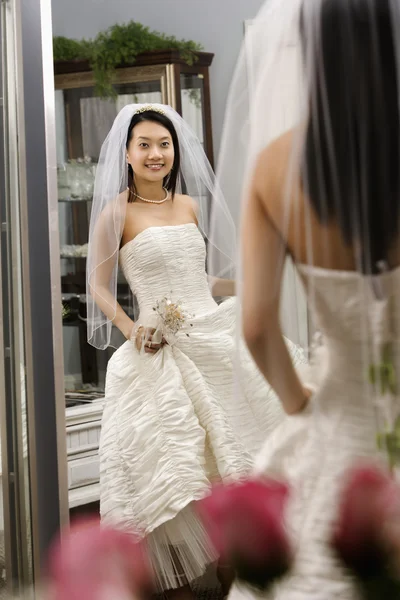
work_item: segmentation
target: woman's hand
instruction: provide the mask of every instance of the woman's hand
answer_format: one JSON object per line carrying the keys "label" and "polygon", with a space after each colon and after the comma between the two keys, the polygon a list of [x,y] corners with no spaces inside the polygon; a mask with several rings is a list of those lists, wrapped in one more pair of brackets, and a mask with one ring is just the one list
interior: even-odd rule
{"label": "woman's hand", "polygon": [[236,295],[236,282],[230,279],[226,279],[209,276],[208,277],[209,284],[211,291],[213,297],[231,297]]}
{"label": "woman's hand", "polygon": [[134,342],[137,349],[140,352],[143,346],[145,353],[156,354],[167,343],[164,337],[160,337],[159,335],[155,336],[156,329],[152,328],[147,328],[140,326],[134,335]]}
{"label": "woman's hand", "polygon": [[300,414],[307,409],[311,398],[313,394],[313,391],[306,387],[302,386],[302,392],[301,396],[297,395],[290,403],[290,408],[284,405],[284,409],[287,414],[291,416]]}
{"label": "woman's hand", "polygon": [[294,413],[292,414],[298,414],[304,411],[308,406],[311,398],[313,394],[312,390],[306,387],[303,387],[303,396],[302,401],[299,406],[299,409]]}

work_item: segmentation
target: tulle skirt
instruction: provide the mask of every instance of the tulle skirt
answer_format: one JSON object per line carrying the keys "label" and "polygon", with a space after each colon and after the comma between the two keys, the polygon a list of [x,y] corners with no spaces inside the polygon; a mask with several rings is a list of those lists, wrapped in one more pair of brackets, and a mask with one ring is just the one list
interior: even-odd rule
{"label": "tulle skirt", "polygon": [[158,527],[147,536],[147,541],[149,554],[155,576],[155,584],[158,592],[181,587],[192,582],[202,576],[210,564],[218,561],[218,556],[209,539],[202,523],[198,517],[193,502],[178,513],[174,518]]}

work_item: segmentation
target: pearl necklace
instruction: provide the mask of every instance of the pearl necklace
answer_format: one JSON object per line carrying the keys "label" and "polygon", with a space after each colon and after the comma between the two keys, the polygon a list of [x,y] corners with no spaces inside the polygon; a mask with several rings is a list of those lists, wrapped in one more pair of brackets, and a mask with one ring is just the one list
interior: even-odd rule
{"label": "pearl necklace", "polygon": [[[152,200],[144,198],[140,196],[136,193],[132,192],[136,198],[137,198],[143,201],[144,202],[156,204],[161,204],[167,201],[169,197],[169,192],[164,186],[163,189],[166,193],[166,197],[160,200]],[[130,187],[126,188],[130,191]]]}

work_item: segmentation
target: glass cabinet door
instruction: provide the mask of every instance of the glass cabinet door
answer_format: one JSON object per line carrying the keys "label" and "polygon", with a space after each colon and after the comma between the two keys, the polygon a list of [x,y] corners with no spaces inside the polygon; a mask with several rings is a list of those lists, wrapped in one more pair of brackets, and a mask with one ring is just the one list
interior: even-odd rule
{"label": "glass cabinet door", "polygon": [[[196,134],[202,145],[205,153],[207,154],[210,161],[212,164],[212,153],[210,154],[210,144],[207,143],[206,108],[204,83],[205,83],[204,75],[200,73],[191,73],[181,72],[180,77],[180,85],[181,111],[183,119],[189,124]],[[211,198],[210,194],[205,187],[200,194],[204,197],[196,199],[204,206],[208,206],[208,214],[206,218],[210,217]]]}
{"label": "glass cabinet door", "polygon": [[192,128],[205,149],[205,121],[204,98],[204,77],[200,74],[181,73],[180,77],[181,91],[181,97],[182,117]]}

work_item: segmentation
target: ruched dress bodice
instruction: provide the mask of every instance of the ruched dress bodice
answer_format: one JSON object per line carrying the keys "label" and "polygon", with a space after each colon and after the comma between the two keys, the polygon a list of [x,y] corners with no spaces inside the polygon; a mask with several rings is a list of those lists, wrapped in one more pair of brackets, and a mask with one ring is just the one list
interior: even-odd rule
{"label": "ruched dress bodice", "polygon": [[150,227],[146,229],[123,247],[120,252],[120,263],[126,278],[139,303],[140,319],[144,322],[151,316],[156,302],[165,297],[181,302],[189,314],[200,316],[215,310],[217,306],[211,294],[205,269],[206,253],[205,243],[201,234],[196,225],[191,223],[179,226]]}

